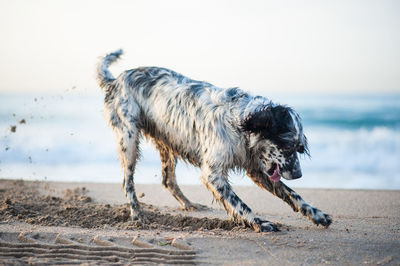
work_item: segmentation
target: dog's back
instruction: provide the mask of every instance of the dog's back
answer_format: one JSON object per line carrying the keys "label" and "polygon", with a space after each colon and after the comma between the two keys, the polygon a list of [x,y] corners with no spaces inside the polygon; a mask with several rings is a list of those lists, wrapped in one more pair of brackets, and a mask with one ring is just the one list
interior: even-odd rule
{"label": "dog's back", "polygon": [[[246,106],[253,97],[236,88],[222,89],[205,82],[195,81],[169,69],[154,67],[142,67],[123,72],[106,91],[106,109],[120,108],[122,102],[130,102],[129,106],[137,105],[140,110],[137,123],[143,135],[169,148],[177,155],[195,165],[199,166],[205,155],[213,150],[218,151],[219,156],[227,156],[223,161],[228,162],[233,167],[245,158],[237,158],[236,154],[243,155],[247,152],[237,149],[245,149],[244,141],[239,124],[239,120],[242,115],[238,110],[245,110],[240,106]],[[118,110],[108,110],[109,113],[118,113]],[[210,158],[215,158],[216,154],[210,154]],[[112,115],[110,119],[112,124]]]}

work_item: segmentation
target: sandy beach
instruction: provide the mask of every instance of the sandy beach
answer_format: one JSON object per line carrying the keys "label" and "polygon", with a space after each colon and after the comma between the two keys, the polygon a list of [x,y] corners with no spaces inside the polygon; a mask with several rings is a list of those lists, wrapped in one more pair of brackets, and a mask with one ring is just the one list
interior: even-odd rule
{"label": "sandy beach", "polygon": [[0,180],[0,264],[124,264],[145,263],[179,264],[272,265],[332,264],[337,265],[400,265],[400,191],[306,189],[296,189],[304,199],[333,217],[334,223],[327,229],[316,226],[269,193],[256,187],[234,187],[238,195],[258,214],[280,225],[281,232],[269,233],[257,233],[248,228],[233,224],[221,206],[213,200],[210,192],[203,186],[182,186],[182,190],[192,201],[207,205],[210,209],[206,211],[189,212],[181,211],[178,202],[160,185],[137,185],[137,192],[144,207],[146,220],[141,222],[129,220],[129,211],[120,184],[33,182],[9,180]]}

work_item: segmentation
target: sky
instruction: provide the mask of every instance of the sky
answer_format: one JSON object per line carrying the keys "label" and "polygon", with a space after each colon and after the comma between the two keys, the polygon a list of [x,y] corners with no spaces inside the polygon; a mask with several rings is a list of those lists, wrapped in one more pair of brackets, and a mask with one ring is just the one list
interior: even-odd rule
{"label": "sky", "polygon": [[0,0],[0,93],[59,92],[73,87],[79,90],[97,93],[101,91],[95,82],[94,71],[98,57],[121,47],[125,52],[122,60],[110,69],[117,75],[121,71],[141,66],[160,66],[169,68],[195,79],[208,81],[219,87],[231,87],[238,86],[245,90],[261,94],[275,93],[288,94],[294,93],[347,94],[400,93],[400,1],[372,0],[354,1],[350,0],[338,1],[185,1],[162,1],[146,0],[142,1],[68,0],[51,1],[34,0]]}

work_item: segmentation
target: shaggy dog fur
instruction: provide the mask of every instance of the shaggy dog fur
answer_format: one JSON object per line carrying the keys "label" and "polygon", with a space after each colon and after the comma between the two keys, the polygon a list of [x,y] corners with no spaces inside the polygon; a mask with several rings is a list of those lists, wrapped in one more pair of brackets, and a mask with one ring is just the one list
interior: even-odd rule
{"label": "shaggy dog fur", "polygon": [[124,188],[131,207],[132,219],[140,219],[140,206],[135,193],[134,182],[134,169],[139,156],[139,143],[142,135],[151,140],[160,152],[162,167],[162,183],[182,205],[183,209],[189,210],[202,208],[205,206],[193,203],[184,196],[176,182],[175,169],[178,157],[202,169],[201,180],[213,194],[235,221],[251,226],[257,231],[278,231],[277,225],[255,215],[249,207],[236,195],[228,181],[228,171],[233,170],[245,170],[248,176],[258,185],[284,200],[297,212],[299,211],[318,225],[329,226],[332,221],[330,217],[307,203],[296,193],[280,181],[281,177],[288,180],[302,177],[297,153],[308,153],[306,140],[299,115],[291,108],[275,104],[261,96],[253,96],[237,88],[222,89],[205,82],[193,80],[168,69],[156,67],[143,67],[125,71],[118,78],[114,78],[107,68],[121,56],[122,49],[104,56],[97,66],[97,80],[105,92],[105,111],[107,120],[115,132],[118,143],[120,159],[124,169]]}

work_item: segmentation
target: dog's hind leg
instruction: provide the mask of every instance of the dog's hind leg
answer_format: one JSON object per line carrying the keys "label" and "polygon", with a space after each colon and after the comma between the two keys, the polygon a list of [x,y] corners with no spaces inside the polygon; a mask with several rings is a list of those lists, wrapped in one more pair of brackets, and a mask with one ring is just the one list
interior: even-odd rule
{"label": "dog's hind leg", "polygon": [[309,218],[314,224],[318,225],[320,224],[328,228],[332,221],[331,217],[323,212],[307,203],[302,197],[293,190],[280,181],[278,182],[273,182],[269,180],[269,178],[260,172],[256,173],[254,170],[253,172],[248,172],[248,174],[253,181],[258,185],[263,188],[267,190],[276,196],[280,198],[292,207],[295,212],[301,212],[305,216]]}
{"label": "dog's hind leg", "polygon": [[218,167],[203,167],[202,181],[213,194],[216,199],[223,204],[225,208],[229,215],[233,218],[235,222],[239,223],[243,223],[252,227],[257,231],[266,232],[275,231],[279,231],[276,225],[255,215],[252,211],[236,194],[232,189],[229,183],[228,183],[226,174],[221,173],[217,170],[210,170],[220,168]]}
{"label": "dog's hind leg", "polygon": [[132,101],[120,100],[118,107],[114,112],[114,110],[109,113],[109,120],[116,134],[120,159],[124,170],[124,178],[123,187],[127,198],[130,204],[131,217],[135,220],[139,218],[140,210],[140,206],[135,192],[134,181],[134,173],[139,154],[139,143],[140,131],[138,124],[139,109],[136,103]]}
{"label": "dog's hind leg", "polygon": [[153,140],[158,150],[159,150],[162,164],[162,185],[169,190],[172,195],[178,200],[182,206],[182,210],[191,210],[189,211],[207,209],[207,207],[201,204],[193,203],[186,198],[180,189],[176,181],[175,169],[176,167],[177,159],[174,155],[170,148],[166,146],[162,143],[158,142],[154,139]]}
{"label": "dog's hind leg", "polygon": [[140,207],[136,194],[134,184],[134,174],[137,160],[139,156],[138,150],[139,140],[139,132],[136,130],[128,129],[124,129],[121,138],[119,145],[120,154],[121,160],[123,164],[124,170],[124,180],[123,185],[126,196],[130,203],[131,216],[133,220],[139,219]]}

